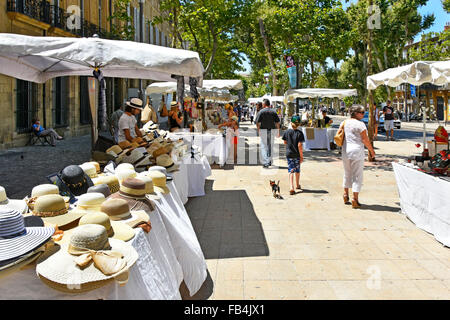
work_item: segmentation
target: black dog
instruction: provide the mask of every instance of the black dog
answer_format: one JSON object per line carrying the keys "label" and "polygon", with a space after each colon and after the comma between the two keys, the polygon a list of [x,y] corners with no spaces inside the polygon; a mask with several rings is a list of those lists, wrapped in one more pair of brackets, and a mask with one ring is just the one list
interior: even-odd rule
{"label": "black dog", "polygon": [[279,199],[283,199],[281,195],[280,194],[280,189],[279,185],[280,181],[279,180],[277,184],[275,184],[275,181],[270,180],[270,184],[274,198]]}

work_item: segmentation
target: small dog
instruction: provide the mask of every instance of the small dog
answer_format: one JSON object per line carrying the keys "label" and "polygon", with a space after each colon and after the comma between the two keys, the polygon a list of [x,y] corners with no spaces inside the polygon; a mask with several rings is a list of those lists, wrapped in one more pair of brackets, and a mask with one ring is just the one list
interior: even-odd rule
{"label": "small dog", "polygon": [[280,194],[280,189],[279,185],[280,181],[279,180],[277,184],[276,185],[275,181],[270,180],[270,184],[274,198],[279,199],[283,199],[281,195]]}

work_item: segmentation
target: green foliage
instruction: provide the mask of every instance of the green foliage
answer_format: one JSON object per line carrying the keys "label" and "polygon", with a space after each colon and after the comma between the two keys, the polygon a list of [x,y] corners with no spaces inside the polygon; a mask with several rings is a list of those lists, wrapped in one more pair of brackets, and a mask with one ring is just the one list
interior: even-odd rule
{"label": "green foliage", "polygon": [[128,40],[132,41],[135,37],[135,30],[132,21],[132,17],[128,15],[127,8],[131,3],[131,0],[114,0],[113,7],[114,5],[114,13],[112,16],[108,17],[108,21],[113,21],[112,28],[111,32],[114,37],[123,40]]}
{"label": "green foliage", "polygon": [[450,13],[450,0],[442,0],[443,7],[446,12],[449,13]]}
{"label": "green foliage", "polygon": [[410,49],[410,55],[411,59],[416,60],[421,60],[436,61],[448,59],[450,56],[450,29],[442,31],[441,33],[432,32],[425,34],[423,34],[420,42],[417,46]]}

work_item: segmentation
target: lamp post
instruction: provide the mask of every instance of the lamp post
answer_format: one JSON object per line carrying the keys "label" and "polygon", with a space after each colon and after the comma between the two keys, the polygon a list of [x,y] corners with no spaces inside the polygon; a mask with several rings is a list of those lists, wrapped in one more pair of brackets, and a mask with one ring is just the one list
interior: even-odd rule
{"label": "lamp post", "polygon": [[[145,0],[139,0],[139,24],[140,22],[139,29],[139,42],[143,43],[144,41],[143,37],[144,25],[144,6]],[[144,94],[142,84],[142,79],[139,79],[139,85],[140,97],[144,102]]]}

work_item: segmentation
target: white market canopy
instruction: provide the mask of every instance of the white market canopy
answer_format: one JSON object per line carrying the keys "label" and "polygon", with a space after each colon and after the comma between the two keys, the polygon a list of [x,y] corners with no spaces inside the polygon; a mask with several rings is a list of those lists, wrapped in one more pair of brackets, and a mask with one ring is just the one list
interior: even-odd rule
{"label": "white market canopy", "polygon": [[[207,89],[203,87],[198,87],[197,89],[200,96],[204,98],[208,101],[215,101],[220,102],[225,101],[229,102],[237,96],[232,96],[228,90],[211,89]],[[177,91],[177,84],[174,82],[155,82],[146,87],[146,95],[155,94],[168,94],[173,93]],[[190,97],[190,86],[185,84],[185,93]],[[203,83],[206,81],[204,79]]]}
{"label": "white market canopy", "polygon": [[294,99],[299,98],[337,98],[342,99],[346,97],[353,96],[357,96],[357,89],[336,89],[314,88],[305,88],[303,89],[290,89],[285,93],[284,98],[285,103],[294,101]]}
{"label": "white market canopy", "polygon": [[195,77],[201,86],[204,68],[197,52],[158,46],[144,43],[96,38],[46,37],[27,36],[15,34],[0,33],[0,73],[19,79],[41,83],[56,77],[67,76],[92,76],[93,68],[100,67],[104,77],[113,77],[143,79],[151,79],[167,81],[176,81],[171,75],[181,75],[187,77]]}
{"label": "white market canopy", "polygon": [[205,89],[210,89],[229,90],[233,90],[231,89],[237,90],[241,90],[243,89],[243,85],[241,80],[206,80],[206,78],[203,82],[202,88]]}
{"label": "white market canopy", "polygon": [[379,85],[386,85],[391,87],[395,87],[401,84],[406,83],[419,86],[425,83],[429,83],[440,86],[440,85],[444,85],[450,82],[450,60],[446,61],[417,61],[408,65],[388,69],[380,73],[373,75],[367,77],[367,89],[372,90],[376,89]]}

